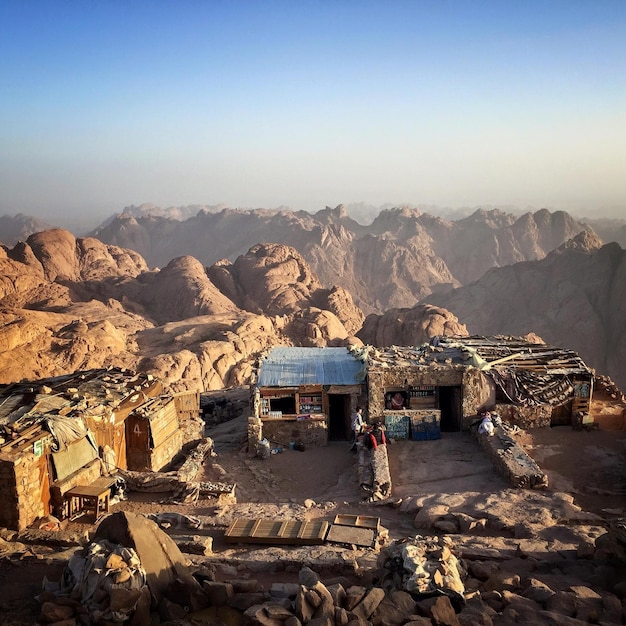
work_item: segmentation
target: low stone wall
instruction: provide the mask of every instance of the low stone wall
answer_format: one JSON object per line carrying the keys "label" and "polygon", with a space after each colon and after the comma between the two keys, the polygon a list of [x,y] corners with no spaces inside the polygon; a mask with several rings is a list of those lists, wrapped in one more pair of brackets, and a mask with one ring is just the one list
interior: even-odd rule
{"label": "low stone wall", "polygon": [[494,427],[494,435],[478,434],[476,428],[472,431],[475,435],[479,444],[492,461],[499,472],[509,481],[512,486],[519,488],[530,488],[539,489],[548,487],[548,478],[536,463],[508,433],[508,426],[504,425]]}
{"label": "low stone wall", "polygon": [[275,419],[277,420],[262,420],[262,427],[261,438],[266,438],[271,442],[286,447],[291,441],[303,443],[306,446],[326,446],[328,442],[328,431],[326,420],[315,420],[311,419],[295,420]]}
{"label": "low stone wall", "polygon": [[360,440],[357,446],[358,458],[358,462],[357,466],[359,485],[364,495],[370,501],[383,500],[391,495],[392,485],[386,444],[379,444],[376,449],[367,449]]}

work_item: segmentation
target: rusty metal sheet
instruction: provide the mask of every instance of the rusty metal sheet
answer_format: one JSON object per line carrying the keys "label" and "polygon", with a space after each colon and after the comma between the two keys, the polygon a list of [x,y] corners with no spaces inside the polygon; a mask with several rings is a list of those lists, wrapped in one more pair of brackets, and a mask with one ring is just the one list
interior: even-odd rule
{"label": "rusty metal sheet", "polygon": [[69,476],[76,471],[87,465],[99,456],[88,436],[76,441],[71,443],[62,451],[52,453],[51,456],[56,475],[55,480],[62,480]]}

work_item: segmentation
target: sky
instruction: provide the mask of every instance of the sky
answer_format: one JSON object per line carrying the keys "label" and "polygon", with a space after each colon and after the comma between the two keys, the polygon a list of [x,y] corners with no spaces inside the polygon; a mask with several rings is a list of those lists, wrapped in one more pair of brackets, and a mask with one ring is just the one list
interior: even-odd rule
{"label": "sky", "polygon": [[131,204],[153,203],[162,207],[198,204],[249,208],[286,206],[313,212],[342,203],[437,205],[450,207],[514,205],[518,207],[564,209],[580,215],[626,217],[626,0],[408,0],[171,0],[0,0],[0,215],[21,213],[52,221],[99,221]]}

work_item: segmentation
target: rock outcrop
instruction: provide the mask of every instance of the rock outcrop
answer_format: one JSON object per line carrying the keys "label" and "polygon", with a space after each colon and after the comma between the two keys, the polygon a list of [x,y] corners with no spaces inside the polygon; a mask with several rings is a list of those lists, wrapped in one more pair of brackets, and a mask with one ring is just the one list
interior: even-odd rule
{"label": "rock outcrop", "polygon": [[468,336],[467,328],[451,313],[443,308],[421,304],[409,309],[392,309],[381,315],[369,315],[357,335],[365,344],[369,344],[379,347],[388,347],[394,345],[419,345],[430,340],[433,336],[453,335]]}
{"label": "rock outcrop", "polygon": [[292,248],[277,244],[256,246],[232,263],[219,263],[207,270],[191,255],[175,258],[161,270],[150,270],[140,255],[90,238],[78,239],[68,232],[56,229],[39,233],[10,249],[0,248],[0,383],[53,376],[78,370],[115,365],[149,371],[177,390],[191,389],[206,390],[247,383],[256,355],[275,344],[314,346],[358,344],[354,335],[365,317],[342,287],[323,288],[303,257]]}

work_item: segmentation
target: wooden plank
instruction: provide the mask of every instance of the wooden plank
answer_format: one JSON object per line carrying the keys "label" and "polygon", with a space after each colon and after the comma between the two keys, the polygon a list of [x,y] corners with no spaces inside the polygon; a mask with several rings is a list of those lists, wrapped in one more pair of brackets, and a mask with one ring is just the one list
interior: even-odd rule
{"label": "wooden plank", "polygon": [[256,536],[260,526],[261,526],[262,521],[263,520],[259,519],[253,524],[252,528],[249,533],[251,537],[255,537]]}
{"label": "wooden plank", "polygon": [[327,541],[337,543],[356,545],[367,547],[373,546],[375,537],[375,530],[368,528],[357,528],[350,526],[332,524],[328,532]]}
{"label": "wooden plank", "polygon": [[347,526],[368,528],[376,530],[380,527],[380,518],[372,516],[353,515],[343,514],[339,514],[335,516],[333,524]]}
{"label": "wooden plank", "polygon": [[239,518],[233,521],[225,533],[225,537],[228,542],[245,543],[258,543],[280,545],[318,545],[324,542],[328,528],[328,521],[313,521],[309,522],[293,520],[265,520],[261,519],[249,520]]}
{"label": "wooden plank", "polygon": [[301,525],[297,533],[297,539],[301,539],[305,536],[307,528],[307,523],[306,521],[301,524]]}

